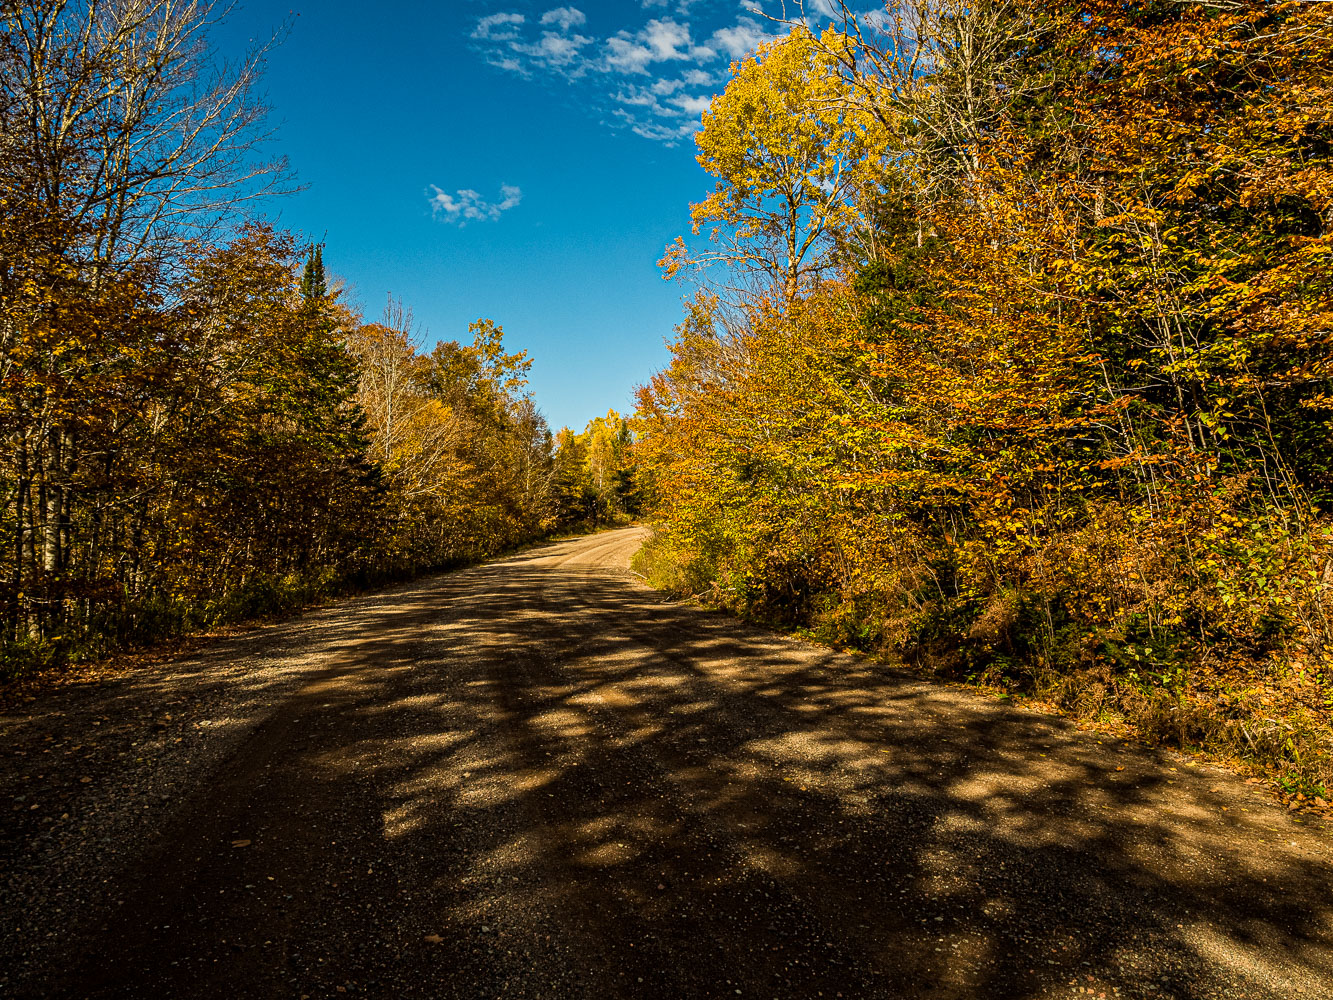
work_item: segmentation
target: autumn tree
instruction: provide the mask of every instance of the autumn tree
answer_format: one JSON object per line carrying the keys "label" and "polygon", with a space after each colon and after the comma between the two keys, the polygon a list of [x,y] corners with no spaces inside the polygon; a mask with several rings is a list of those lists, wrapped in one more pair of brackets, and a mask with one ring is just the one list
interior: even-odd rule
{"label": "autumn tree", "polygon": [[[375,522],[377,475],[366,459],[362,419],[351,401],[356,371],[326,314],[303,303],[296,291],[296,260],[289,240],[264,227],[251,227],[225,246],[201,247],[169,305],[149,289],[157,282],[124,272],[92,282],[53,254],[50,272],[27,284],[27,297],[4,288],[5,306],[23,312],[22,336],[9,345],[0,396],[4,430],[19,438],[15,456],[1,470],[11,490],[5,517],[15,540],[7,552],[9,642],[91,653],[228,613],[282,580],[304,580],[356,570],[359,544],[353,527]],[[60,430],[46,448],[60,458],[58,493],[28,458],[20,432],[35,425]],[[21,259],[29,270],[40,262],[26,242]]]}
{"label": "autumn tree", "polygon": [[[1328,724],[1332,527],[1325,512],[1333,422],[1329,146],[1321,135],[1332,93],[1333,21],[1314,4],[1063,4],[1017,0],[993,4],[892,6],[871,22],[842,7],[845,40],[821,34],[845,95],[883,128],[878,189],[859,195],[857,218],[836,234],[835,267],[805,279],[798,297],[691,298],[668,367],[641,390],[637,453],[658,533],[639,566],[654,581],[757,617],[812,629],[832,642],[895,650],[951,673],[1038,694],[1077,711],[1112,712],[1167,740],[1209,744],[1280,769],[1292,786],[1333,785],[1333,731]],[[788,262],[780,244],[765,250],[775,274]]]}
{"label": "autumn tree", "polygon": [[502,329],[488,320],[472,325],[469,342],[445,341],[427,354],[408,308],[391,300],[380,323],[367,323],[325,271],[324,250],[260,222],[239,222],[240,203],[284,186],[285,166],[255,160],[265,112],[255,90],[265,48],[228,67],[214,61],[208,36],[231,7],[202,0],[0,2],[0,614],[0,676],[257,613],[281,610],[345,587],[483,558],[552,528],[552,438],[526,384],[528,356],[505,348]]}
{"label": "autumn tree", "polygon": [[602,504],[593,483],[588,460],[587,442],[567,426],[554,436],[555,451],[552,482],[556,521],[562,525],[596,524],[602,513]]}
{"label": "autumn tree", "polygon": [[761,275],[787,302],[793,299],[806,283],[829,271],[836,232],[856,226],[855,193],[876,170],[875,121],[851,101],[830,49],[837,51],[845,36],[833,34],[818,42],[804,27],[797,27],[787,37],[761,46],[756,55],[733,67],[732,79],[703,116],[703,127],[696,137],[699,164],[718,181],[714,193],[691,208],[695,235],[706,229],[713,249],[693,253],[679,237],[660,262],[669,278],[688,265],[721,263],[743,272]]}
{"label": "autumn tree", "polygon": [[419,409],[427,404],[422,384],[425,375],[425,363],[418,353],[418,333],[412,313],[401,301],[390,298],[385,307],[382,322],[358,327],[349,335],[349,348],[360,362],[360,388],[358,400],[372,427],[377,458],[386,469],[398,466],[398,456],[412,432],[414,419]]}
{"label": "autumn tree", "polygon": [[140,0],[130,3],[100,0],[74,4],[61,0],[7,1],[0,4],[0,101],[12,107],[3,141],[12,150],[8,162],[23,187],[51,216],[69,220],[69,253],[100,266],[145,258],[165,259],[205,232],[242,202],[285,187],[289,181],[285,161],[258,159],[267,109],[257,89],[269,45],[260,45],[239,61],[225,64],[214,58],[208,35],[225,18],[230,6],[210,0]]}
{"label": "autumn tree", "polygon": [[636,438],[628,420],[611,408],[605,416],[592,419],[580,434],[565,427],[556,435],[552,485],[556,520],[565,525],[590,524],[594,526],[635,517],[639,513],[642,498],[633,448]]}
{"label": "autumn tree", "polygon": [[[83,453],[93,439],[83,406],[62,396],[67,384],[79,384],[94,402],[112,373],[153,372],[161,323],[141,318],[138,336],[120,322],[128,301],[137,301],[133,313],[146,311],[188,264],[190,240],[208,231],[242,200],[282,183],[282,164],[253,162],[251,155],[262,136],[263,104],[253,96],[263,52],[230,69],[214,68],[206,36],[225,9],[200,0],[185,3],[40,0],[35,3],[0,3],[0,186],[8,206],[23,204],[11,217],[28,231],[7,245],[9,274],[27,274],[27,282],[5,303],[3,340],[22,373],[8,399],[8,465],[15,471],[14,529],[17,575],[36,574],[44,587],[66,588],[81,550],[79,512],[88,508],[83,471],[108,459],[104,452]],[[48,597],[37,632],[58,626],[67,609],[65,601]]]}

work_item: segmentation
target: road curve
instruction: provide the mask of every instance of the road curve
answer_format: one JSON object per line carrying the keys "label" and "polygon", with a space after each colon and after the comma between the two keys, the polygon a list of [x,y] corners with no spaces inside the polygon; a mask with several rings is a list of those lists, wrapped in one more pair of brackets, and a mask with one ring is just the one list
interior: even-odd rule
{"label": "road curve", "polygon": [[1333,997],[1333,855],[1327,830],[1310,829],[1231,775],[1072,730],[1067,724],[662,600],[626,569],[643,533],[629,529],[544,546],[492,564],[418,581],[215,643],[187,658],[97,684],[63,689],[0,718],[0,791],[13,806],[0,841],[0,996],[196,998],[818,998],[1321,998]]}

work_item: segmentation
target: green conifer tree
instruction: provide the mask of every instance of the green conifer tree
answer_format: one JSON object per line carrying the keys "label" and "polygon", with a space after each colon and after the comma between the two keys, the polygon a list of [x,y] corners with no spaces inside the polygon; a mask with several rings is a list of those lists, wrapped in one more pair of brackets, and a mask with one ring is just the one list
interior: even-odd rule
{"label": "green conifer tree", "polygon": [[301,282],[301,292],[304,299],[307,303],[317,302],[326,298],[328,293],[326,277],[322,257],[322,244],[313,244],[310,249]]}

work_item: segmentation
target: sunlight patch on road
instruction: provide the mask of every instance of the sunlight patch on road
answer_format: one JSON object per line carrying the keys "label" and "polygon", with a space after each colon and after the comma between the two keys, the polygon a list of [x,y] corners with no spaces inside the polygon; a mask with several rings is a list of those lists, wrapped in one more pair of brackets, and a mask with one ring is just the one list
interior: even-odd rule
{"label": "sunlight patch on road", "polygon": [[[1325,997],[1333,976],[1333,949],[1324,947],[1322,969],[1317,977],[1313,975],[1308,965],[1300,968],[1268,957],[1282,955],[1281,941],[1264,940],[1270,936],[1264,927],[1255,927],[1257,943],[1262,942],[1263,947],[1247,944],[1236,937],[1225,935],[1204,921],[1189,924],[1181,935],[1207,963],[1226,967],[1235,977],[1247,979],[1255,984],[1257,995],[1278,986],[1289,997]],[[1330,941],[1330,928],[1326,919],[1322,937]],[[1311,927],[1312,934],[1318,935],[1318,931]]]}
{"label": "sunlight patch on road", "polygon": [[578,857],[579,863],[587,867],[596,868],[607,868],[632,862],[639,856],[640,852],[636,849],[624,843],[602,843],[582,852]]}
{"label": "sunlight patch on road", "polygon": [[750,741],[745,744],[746,750],[760,757],[781,763],[822,764],[826,765],[844,763],[863,758],[875,751],[872,745],[864,741],[818,732],[802,732],[798,731],[767,739]]}
{"label": "sunlight patch on road", "polygon": [[558,708],[549,710],[533,717],[530,722],[533,728],[545,730],[566,738],[577,738],[589,735],[592,730],[584,715],[571,709]]}

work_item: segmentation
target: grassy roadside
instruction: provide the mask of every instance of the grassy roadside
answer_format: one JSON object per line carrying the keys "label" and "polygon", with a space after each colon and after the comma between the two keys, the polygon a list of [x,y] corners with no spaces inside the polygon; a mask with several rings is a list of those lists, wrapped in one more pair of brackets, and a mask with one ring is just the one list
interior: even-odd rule
{"label": "grassy roadside", "polygon": [[1115,663],[1049,665],[1030,658],[997,658],[981,663],[969,653],[966,636],[894,647],[884,643],[855,643],[824,623],[778,621],[748,612],[695,565],[684,564],[674,551],[649,539],[632,560],[635,573],[656,589],[829,648],[907,667],[923,676],[974,690],[1028,709],[1067,718],[1081,729],[1179,752],[1271,786],[1289,810],[1333,815],[1333,714],[1323,702],[1324,688],[1297,665],[1200,657],[1196,662],[1182,662],[1166,675]]}

